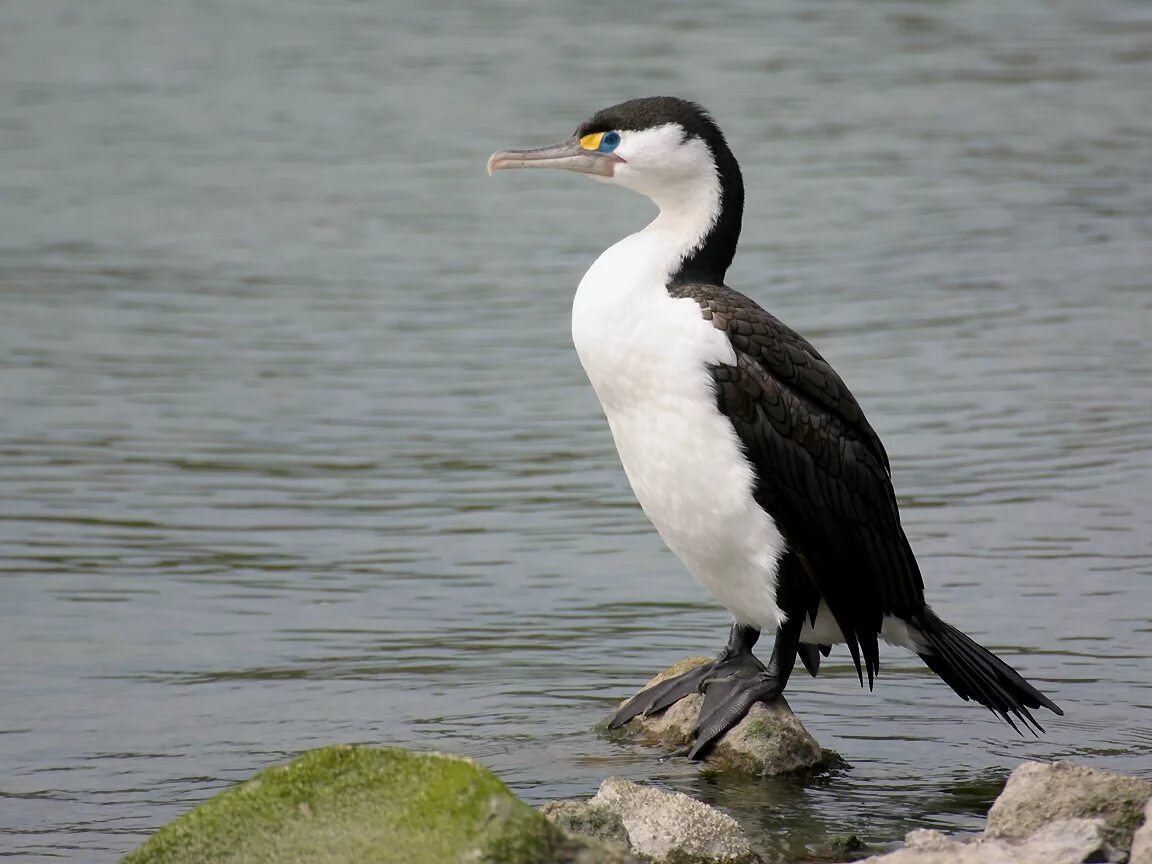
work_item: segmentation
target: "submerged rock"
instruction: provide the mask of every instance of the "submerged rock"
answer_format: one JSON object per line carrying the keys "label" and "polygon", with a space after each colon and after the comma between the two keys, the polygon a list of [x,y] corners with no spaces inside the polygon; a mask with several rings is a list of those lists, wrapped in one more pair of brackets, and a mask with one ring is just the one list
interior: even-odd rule
{"label": "submerged rock", "polygon": [[[769,704],[757,703],[740,723],[720,739],[706,758],[705,763],[709,768],[766,776],[845,765],[839,754],[820,747],[782,697]],[[659,714],[635,718],[620,730],[623,737],[630,741],[661,746],[673,750],[691,746],[695,727],[703,697],[699,694],[690,694]],[[689,657],[659,674],[644,685],[644,689],[713,659],[705,657]]]}
{"label": "submerged rock", "polygon": [[1130,847],[1135,830],[1143,821],[1145,807],[1152,795],[1152,782],[1100,769],[1060,762],[1052,763],[1025,762],[1013,771],[1004,790],[989,811],[986,836],[1003,838],[1020,838],[1028,836],[1049,823],[1070,819],[1101,819],[1104,827],[1104,838],[1115,847],[1127,851]]}
{"label": "submerged rock", "polygon": [[828,841],[825,847],[827,860],[837,862],[853,862],[868,857],[871,848],[855,834],[850,835],[832,836]]}
{"label": "submerged rock", "polygon": [[617,778],[609,778],[602,783],[596,795],[588,802],[568,801],[547,804],[542,812],[565,830],[627,848],[647,861],[659,864],[748,864],[754,860],[750,845],[738,823],[731,817],[682,793],[666,791]]}
{"label": "submerged rock", "polygon": [[332,746],[310,752],[286,765],[264,770],[248,781],[223,792],[157,832],[143,846],[123,859],[123,864],[308,864],[448,864],[453,861],[480,864],[539,864],[543,862],[571,862],[575,864],[621,864],[633,860],[596,844],[568,837],[531,807],[523,803],[494,775],[470,759],[437,753],[418,754],[395,748]]}

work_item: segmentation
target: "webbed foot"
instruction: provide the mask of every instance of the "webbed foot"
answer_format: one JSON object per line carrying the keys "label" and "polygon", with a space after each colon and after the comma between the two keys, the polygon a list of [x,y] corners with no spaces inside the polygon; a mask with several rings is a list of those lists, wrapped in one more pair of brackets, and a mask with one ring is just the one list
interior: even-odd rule
{"label": "webbed foot", "polygon": [[704,697],[695,731],[695,743],[687,756],[693,760],[703,759],[717,740],[741,722],[756,702],[771,702],[781,695],[786,682],[759,663],[759,671],[744,667],[727,674],[720,673],[704,682]]}
{"label": "webbed foot", "polygon": [[765,668],[750,652],[759,636],[759,631],[745,625],[734,624],[727,645],[714,662],[702,664],[679,675],[671,677],[640,692],[619,709],[609,722],[608,728],[616,729],[638,716],[648,716],[664,710],[686,696],[702,691],[704,682],[714,674],[730,674],[741,664],[753,663],[758,670]]}
{"label": "webbed foot", "polygon": [[686,696],[699,691],[702,683],[715,667],[716,662],[702,664],[679,675],[673,676],[642,691],[632,698],[619,709],[609,722],[608,729],[616,729],[638,716],[647,716],[660,712]]}

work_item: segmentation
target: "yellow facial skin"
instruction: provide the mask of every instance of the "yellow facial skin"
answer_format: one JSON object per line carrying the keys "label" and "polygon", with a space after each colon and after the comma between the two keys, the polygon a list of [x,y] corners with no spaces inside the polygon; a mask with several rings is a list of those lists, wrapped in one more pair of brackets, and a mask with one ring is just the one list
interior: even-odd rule
{"label": "yellow facial skin", "polygon": [[589,150],[596,150],[600,147],[601,141],[605,133],[599,132],[586,135],[579,139],[580,146],[584,149]]}

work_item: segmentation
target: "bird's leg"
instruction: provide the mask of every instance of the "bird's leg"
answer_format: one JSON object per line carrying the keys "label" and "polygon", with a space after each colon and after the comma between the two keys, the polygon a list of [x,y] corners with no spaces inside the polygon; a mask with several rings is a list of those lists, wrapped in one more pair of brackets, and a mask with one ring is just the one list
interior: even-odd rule
{"label": "bird's leg", "polygon": [[609,729],[618,728],[637,716],[658,713],[686,696],[699,691],[712,674],[735,674],[737,666],[746,667],[754,673],[766,669],[751,652],[760,634],[760,630],[734,622],[727,644],[714,662],[701,664],[688,671],[660,682],[636,695],[618,710],[609,723]]}
{"label": "bird's leg", "polygon": [[804,615],[794,615],[783,624],[777,634],[767,667],[756,661],[758,668],[746,663],[718,663],[714,673],[701,683],[705,695],[697,723],[695,744],[688,755],[690,759],[702,759],[717,739],[740,722],[756,702],[769,702],[781,695],[795,664]]}

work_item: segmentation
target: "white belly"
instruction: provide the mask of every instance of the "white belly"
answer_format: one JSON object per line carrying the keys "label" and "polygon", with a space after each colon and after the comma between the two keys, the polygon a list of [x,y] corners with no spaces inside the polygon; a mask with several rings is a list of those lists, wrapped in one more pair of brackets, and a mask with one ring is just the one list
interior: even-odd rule
{"label": "white belly", "polygon": [[[889,644],[905,648],[916,653],[923,653],[930,650],[929,643],[922,633],[902,619],[892,615],[886,615],[882,620],[880,637]],[[843,634],[832,615],[826,603],[821,600],[814,623],[806,618],[799,637],[801,642],[813,644],[833,645],[845,642]]]}
{"label": "white belly", "polygon": [[774,633],[783,618],[775,597],[777,563],[785,544],[773,521],[752,499],[754,477],[730,422],[717,410],[709,363],[734,362],[734,354],[726,337],[702,317],[697,303],[690,299],[671,299],[659,274],[629,272],[629,259],[642,258],[623,246],[643,235],[634,235],[604,254],[583,279],[573,305],[573,337],[580,359],[603,406],[624,468],[639,502],[667,545],[701,583],[730,610],[737,621]]}

